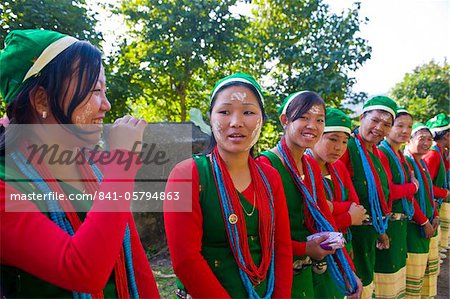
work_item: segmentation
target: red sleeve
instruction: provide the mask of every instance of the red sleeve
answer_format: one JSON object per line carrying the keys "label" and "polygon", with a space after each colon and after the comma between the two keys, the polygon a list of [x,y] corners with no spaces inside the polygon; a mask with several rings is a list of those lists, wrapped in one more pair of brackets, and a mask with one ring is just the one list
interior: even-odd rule
{"label": "red sleeve", "polygon": [[[291,240],[292,244],[293,254],[295,256],[302,256],[306,254],[306,242],[301,242],[293,240]],[[259,163],[264,163],[268,165],[272,166],[272,165],[269,159],[265,156],[261,155],[256,159],[258,162]]]}
{"label": "red sleeve", "polygon": [[334,201],[332,202],[333,206],[333,213],[332,211],[333,216],[335,216],[339,215],[348,211],[352,203],[353,202],[345,201],[341,202],[337,201]]}
{"label": "red sleeve", "polygon": [[306,242],[301,242],[293,240],[291,240],[292,242],[293,256],[302,256],[306,254]]}
{"label": "red sleeve", "polygon": [[277,171],[270,166],[260,163],[261,167],[269,180],[275,197],[275,277],[275,286],[272,298],[289,298],[291,295],[292,282],[293,276],[292,266],[293,258],[293,251],[291,247],[291,239],[289,218],[284,191],[281,178]]}
{"label": "red sleeve", "polygon": [[379,156],[381,162],[384,170],[387,176],[389,185],[389,201],[392,203],[393,200],[398,200],[406,196],[407,197],[411,196],[415,194],[416,188],[413,183],[397,184],[393,184],[393,178],[389,161],[385,154],[382,150],[377,149]]}
{"label": "red sleeve", "polygon": [[333,215],[334,219],[338,229],[342,230],[345,234],[347,230],[351,225],[351,216],[349,213],[345,212],[338,215]]}
{"label": "red sleeve", "polygon": [[349,149],[347,148],[345,152],[339,160],[340,161],[341,161],[346,168],[350,176],[353,177],[354,173],[353,170],[349,153]]}
{"label": "red sleeve", "polygon": [[183,180],[191,174],[192,176],[192,212],[167,212],[174,210],[174,205],[179,205],[189,201],[188,199],[181,197],[179,201],[164,201],[164,219],[168,246],[172,261],[172,265],[175,273],[184,285],[193,298],[230,298],[230,296],[220,283],[204,258],[202,254],[203,219],[201,210],[199,194],[199,179],[198,170],[193,160],[189,159],[178,164],[172,171],[169,177],[166,187],[165,192],[179,192],[179,185],[176,181]]}
{"label": "red sleeve", "polygon": [[133,217],[131,215],[129,223],[131,238],[133,264],[136,282],[140,298],[160,298],[157,286],[151,268],[144,250],[141,243],[135,224]]}
{"label": "red sleeve", "polygon": [[421,210],[419,205],[418,204],[416,199],[414,198],[412,198],[414,209],[414,211],[413,220],[420,225],[423,225],[428,219],[423,213]]}
{"label": "red sleeve", "polygon": [[352,203],[359,204],[359,199],[355,190],[348,171],[342,161],[336,161],[333,165],[340,176],[341,179],[344,186],[348,190],[347,199],[345,202],[348,205],[346,209],[343,213],[337,215],[333,212],[338,229],[342,229],[345,234],[347,228],[351,226],[351,217],[348,211]]}
{"label": "red sleeve", "polygon": [[436,186],[433,184],[433,192],[435,197],[440,198],[445,198],[447,195],[447,190],[445,188],[441,188]]}
{"label": "red sleeve", "polygon": [[[130,201],[120,200],[116,202],[94,200],[93,206],[74,236],[69,235],[43,214],[37,208],[33,203],[26,201],[18,203],[12,207],[8,204],[8,211],[5,211],[5,188],[10,193],[19,193],[0,180],[0,211],[1,227],[0,231],[1,247],[1,254],[0,259],[2,264],[16,267],[59,287],[69,290],[90,293],[95,293],[101,291],[108,281],[122,245],[126,223],[130,222],[131,212],[113,212],[129,210]],[[103,181],[98,192],[116,192],[120,194],[133,191],[134,182],[128,178],[134,178],[139,167],[133,166],[126,171],[122,165],[107,164],[105,168]],[[117,184],[117,179],[122,179],[121,183]],[[108,210],[112,212],[98,212]]]}
{"label": "red sleeve", "polygon": [[430,173],[430,175],[433,181],[436,179],[441,161],[438,152],[434,150],[429,150],[422,158],[426,164],[428,169]]}

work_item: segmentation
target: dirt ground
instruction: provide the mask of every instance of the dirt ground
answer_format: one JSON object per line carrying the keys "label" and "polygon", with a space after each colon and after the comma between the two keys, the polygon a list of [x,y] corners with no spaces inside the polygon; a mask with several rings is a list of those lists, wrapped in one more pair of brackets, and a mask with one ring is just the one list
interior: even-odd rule
{"label": "dirt ground", "polygon": [[[150,263],[162,298],[175,298],[176,282],[175,276],[172,269],[170,257],[169,253],[166,247],[154,255],[150,258]],[[436,299],[450,299],[450,290],[449,286],[450,282],[450,272],[449,274],[450,258],[447,257],[441,265],[440,274],[438,278],[438,293]],[[447,251],[447,256],[449,257],[450,251]]]}

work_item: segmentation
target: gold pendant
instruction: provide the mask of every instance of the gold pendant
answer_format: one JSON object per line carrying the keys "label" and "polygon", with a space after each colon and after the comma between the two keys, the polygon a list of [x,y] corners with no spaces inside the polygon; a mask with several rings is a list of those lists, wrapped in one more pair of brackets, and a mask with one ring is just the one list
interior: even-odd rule
{"label": "gold pendant", "polygon": [[238,220],[238,218],[236,214],[231,214],[228,219],[228,220],[230,223],[231,224],[236,224]]}

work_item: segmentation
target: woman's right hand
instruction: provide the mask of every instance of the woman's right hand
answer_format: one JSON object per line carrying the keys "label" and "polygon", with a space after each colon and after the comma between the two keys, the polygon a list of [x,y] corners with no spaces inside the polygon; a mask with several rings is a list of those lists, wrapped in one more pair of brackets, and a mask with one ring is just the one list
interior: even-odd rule
{"label": "woman's right hand", "polygon": [[306,242],[306,250],[305,254],[311,258],[315,260],[320,261],[330,254],[334,254],[336,250],[326,250],[321,247],[319,244],[328,239],[328,236],[322,236],[315,239]]}
{"label": "woman's right hand", "polygon": [[435,231],[433,227],[429,221],[427,221],[423,226],[424,231],[425,235],[425,238],[429,239],[433,236]]}
{"label": "woman's right hand", "polygon": [[143,133],[147,123],[145,120],[135,117],[128,115],[123,117],[116,120],[112,126],[109,133],[109,146],[111,151],[117,149],[121,149],[131,151],[138,153],[142,150]]}
{"label": "woman's right hand", "polygon": [[363,221],[367,219],[368,217],[368,215],[366,213],[366,209],[361,205],[357,205],[356,203],[352,203],[348,211],[351,217],[351,225],[362,225]]}
{"label": "woman's right hand", "polygon": [[417,179],[414,174],[414,171],[411,171],[411,183],[413,183],[415,185],[416,189],[415,188],[415,192],[416,194],[419,189],[420,185],[418,180]]}

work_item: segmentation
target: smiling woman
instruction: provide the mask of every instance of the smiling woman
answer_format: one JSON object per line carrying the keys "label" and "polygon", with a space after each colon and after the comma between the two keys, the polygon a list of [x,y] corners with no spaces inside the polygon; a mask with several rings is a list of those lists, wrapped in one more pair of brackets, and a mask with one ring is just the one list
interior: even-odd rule
{"label": "smiling woman", "polygon": [[[3,297],[60,298],[64,297],[85,298],[116,297],[120,298],[159,297],[155,281],[138,236],[130,209],[130,203],[120,199],[115,205],[97,199],[78,205],[68,200],[79,195],[110,194],[125,194],[133,191],[134,177],[139,169],[137,154],[131,152],[136,143],[141,144],[146,121],[129,116],[116,120],[110,131],[109,140],[111,156],[125,155],[134,161],[129,168],[114,161],[101,165],[92,162],[98,157],[96,152],[83,151],[83,146],[93,146],[99,141],[103,119],[111,107],[105,93],[105,80],[100,51],[89,43],[54,31],[38,30],[19,30],[10,32],[5,41],[5,47],[0,53],[0,90],[7,104],[7,112],[10,122],[5,130],[2,126],[1,141],[0,185],[1,293]],[[9,198],[16,194],[38,194],[43,195],[56,194],[63,200],[28,201],[15,205],[10,203]],[[51,149],[50,153],[39,159],[31,151],[36,148]],[[50,161],[53,155],[66,158],[62,160]],[[77,157],[76,161],[69,161],[66,157]]]}
{"label": "smiling woman", "polygon": [[326,200],[320,169],[316,161],[310,156],[305,154],[306,149],[313,147],[319,140],[324,131],[325,119],[325,104],[323,100],[317,93],[309,91],[301,91],[289,95],[284,101],[279,110],[280,121],[284,129],[284,135],[275,148],[262,153],[258,159],[275,167],[281,176],[286,196],[291,232],[291,238],[294,260],[291,270],[293,274],[293,285],[291,291],[291,298],[318,298],[333,297],[338,298],[346,295],[350,298],[358,297],[362,289],[359,281],[352,269],[353,265],[345,249],[330,250],[321,247],[321,243],[328,239],[328,235],[306,241],[308,236],[317,232],[335,232],[337,228]]}

